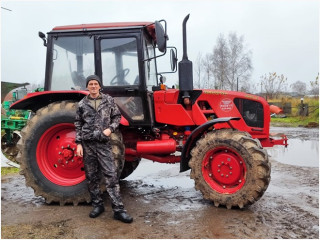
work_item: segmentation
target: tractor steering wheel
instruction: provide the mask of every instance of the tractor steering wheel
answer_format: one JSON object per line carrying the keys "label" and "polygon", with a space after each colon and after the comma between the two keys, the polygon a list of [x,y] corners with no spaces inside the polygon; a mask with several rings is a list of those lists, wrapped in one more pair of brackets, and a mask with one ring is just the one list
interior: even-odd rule
{"label": "tractor steering wheel", "polygon": [[117,83],[116,78],[117,80],[119,76],[123,76],[123,78],[128,75],[128,74],[130,71],[130,69],[128,68],[126,68],[122,70],[122,72],[116,75],[111,79],[110,84],[111,85],[117,85]]}

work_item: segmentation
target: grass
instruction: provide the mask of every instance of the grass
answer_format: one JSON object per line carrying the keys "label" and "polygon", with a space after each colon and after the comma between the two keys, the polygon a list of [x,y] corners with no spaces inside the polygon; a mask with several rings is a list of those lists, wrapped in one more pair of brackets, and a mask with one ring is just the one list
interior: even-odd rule
{"label": "grass", "polygon": [[307,116],[299,116],[298,113],[301,102],[300,98],[284,98],[268,100],[271,102],[281,102],[279,103],[291,102],[292,110],[291,115],[287,114],[285,118],[271,118],[271,126],[280,126],[297,127],[301,126],[306,127],[319,127],[319,98],[306,98],[308,97],[304,98],[304,104],[308,104],[309,108],[309,115]]}
{"label": "grass", "polygon": [[2,176],[14,173],[18,173],[20,170],[19,168],[11,167],[2,167],[1,170],[1,174]]}

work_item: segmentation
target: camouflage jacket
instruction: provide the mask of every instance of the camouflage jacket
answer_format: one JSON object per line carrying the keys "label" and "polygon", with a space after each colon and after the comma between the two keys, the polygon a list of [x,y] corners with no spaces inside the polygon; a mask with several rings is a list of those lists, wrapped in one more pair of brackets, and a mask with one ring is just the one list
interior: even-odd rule
{"label": "camouflage jacket", "polygon": [[76,143],[80,143],[83,141],[107,141],[110,139],[102,132],[106,129],[109,128],[113,133],[117,127],[118,128],[121,118],[121,114],[119,110],[112,97],[105,94],[101,94],[102,99],[96,111],[90,102],[87,96],[82,99],[79,103],[76,113],[75,122],[74,122],[76,130]]}

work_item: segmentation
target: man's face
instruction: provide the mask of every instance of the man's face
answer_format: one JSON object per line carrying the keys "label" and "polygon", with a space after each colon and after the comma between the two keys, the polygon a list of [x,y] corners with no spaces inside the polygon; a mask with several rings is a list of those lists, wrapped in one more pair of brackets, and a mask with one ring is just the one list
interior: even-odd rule
{"label": "man's face", "polygon": [[99,91],[101,88],[98,81],[94,80],[90,80],[88,84],[87,89],[88,89],[90,94],[92,95],[96,95],[99,94]]}

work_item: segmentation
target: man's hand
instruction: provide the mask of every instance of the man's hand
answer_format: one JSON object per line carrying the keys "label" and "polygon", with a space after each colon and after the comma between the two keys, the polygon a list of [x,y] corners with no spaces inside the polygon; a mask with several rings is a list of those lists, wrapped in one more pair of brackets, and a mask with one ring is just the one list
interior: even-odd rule
{"label": "man's hand", "polygon": [[77,144],[77,148],[76,152],[77,156],[83,157],[83,148],[81,144]]}
{"label": "man's hand", "polygon": [[104,134],[107,136],[110,136],[111,134],[111,130],[108,128],[104,130],[103,133]]}

